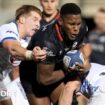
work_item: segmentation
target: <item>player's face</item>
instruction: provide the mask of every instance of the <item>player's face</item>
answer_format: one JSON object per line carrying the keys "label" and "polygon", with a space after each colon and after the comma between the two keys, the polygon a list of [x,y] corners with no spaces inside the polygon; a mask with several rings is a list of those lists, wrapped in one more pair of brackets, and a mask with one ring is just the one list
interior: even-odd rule
{"label": "player's face", "polygon": [[61,21],[62,25],[61,23],[62,28],[65,32],[70,40],[75,40],[76,39],[78,35],[80,30],[81,24],[82,18],[81,20],[81,15],[65,15],[67,16],[63,16],[61,20],[62,22]]}
{"label": "player's face", "polygon": [[35,34],[39,29],[40,27],[40,23],[41,17],[37,12],[33,11],[32,12],[31,11],[29,15],[25,17],[24,21],[24,25],[25,33],[27,36],[31,36]]}
{"label": "player's face", "polygon": [[44,12],[48,15],[51,15],[55,13],[57,9],[59,2],[59,0],[40,0],[40,3],[42,7]]}
{"label": "player's face", "polygon": [[97,27],[101,32],[105,33],[105,13],[98,12],[100,13],[97,13],[94,19],[95,23]]}

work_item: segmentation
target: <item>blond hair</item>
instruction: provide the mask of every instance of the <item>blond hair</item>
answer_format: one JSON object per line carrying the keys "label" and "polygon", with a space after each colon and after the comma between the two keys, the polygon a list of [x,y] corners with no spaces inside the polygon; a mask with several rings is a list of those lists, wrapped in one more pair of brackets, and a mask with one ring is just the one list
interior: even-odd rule
{"label": "blond hair", "polygon": [[21,7],[17,9],[15,15],[15,19],[18,20],[20,16],[24,15],[28,15],[31,11],[35,11],[36,12],[41,16],[42,16],[41,10],[35,6],[31,5],[22,5]]}

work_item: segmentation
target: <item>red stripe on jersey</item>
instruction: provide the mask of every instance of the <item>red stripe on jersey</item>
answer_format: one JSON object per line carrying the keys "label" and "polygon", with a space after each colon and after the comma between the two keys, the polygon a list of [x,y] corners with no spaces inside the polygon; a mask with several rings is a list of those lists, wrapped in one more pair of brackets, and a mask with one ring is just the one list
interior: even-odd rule
{"label": "red stripe on jersey", "polygon": [[63,41],[63,39],[60,32],[58,25],[56,23],[55,28],[56,26],[56,30],[58,34],[58,36],[61,42]]}

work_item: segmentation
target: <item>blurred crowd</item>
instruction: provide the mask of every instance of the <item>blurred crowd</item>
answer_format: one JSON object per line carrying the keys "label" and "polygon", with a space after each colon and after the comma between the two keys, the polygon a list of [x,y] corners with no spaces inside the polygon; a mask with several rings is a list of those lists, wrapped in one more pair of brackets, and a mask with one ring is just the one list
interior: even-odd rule
{"label": "blurred crowd", "polygon": [[91,56],[91,62],[93,62],[105,65],[105,59],[103,59],[103,58],[105,54],[105,8],[100,8],[96,13],[94,17],[93,18],[93,19],[95,26],[92,30],[89,31],[88,36],[90,42],[91,42],[93,49]]}

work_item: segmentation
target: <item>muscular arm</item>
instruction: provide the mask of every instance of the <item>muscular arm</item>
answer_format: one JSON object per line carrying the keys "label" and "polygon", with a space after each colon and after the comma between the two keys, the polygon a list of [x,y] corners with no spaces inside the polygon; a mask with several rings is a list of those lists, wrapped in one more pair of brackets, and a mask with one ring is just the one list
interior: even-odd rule
{"label": "muscular arm", "polygon": [[12,56],[17,57],[15,58],[22,59],[20,60],[26,59],[25,54],[27,50],[25,48],[21,47],[20,43],[16,40],[6,40],[2,42],[4,43],[3,44],[4,48],[6,48]]}
{"label": "muscular arm", "polygon": [[80,49],[84,55],[85,59],[89,59],[90,56],[92,51],[92,47],[90,43],[85,43],[87,44],[82,45]]}
{"label": "muscular arm", "polygon": [[26,52],[28,51],[31,52],[31,51],[26,49],[22,47],[21,47],[20,43],[16,40],[6,40],[2,42],[4,43],[3,44],[4,48],[6,48],[12,56],[13,56],[18,59],[22,60],[29,59],[27,60],[32,59],[36,60],[34,61],[40,60],[44,60],[46,57],[46,51],[41,49],[41,48],[37,46],[35,47],[34,48],[32,52],[31,54],[30,52],[30,56],[33,56],[31,57],[30,58],[26,56]]}
{"label": "muscular arm", "polygon": [[90,68],[91,64],[90,66],[90,60],[89,62],[90,56],[92,51],[91,44],[87,43],[87,44],[82,45],[80,49],[80,50],[83,54],[84,58],[84,64],[83,65],[79,64],[76,65],[80,67],[80,71],[87,72]]}
{"label": "muscular arm", "polygon": [[78,105],[87,105],[88,100],[83,94],[82,96],[82,92],[79,96],[78,94],[77,97]]}
{"label": "muscular arm", "polygon": [[56,65],[52,64],[48,65],[47,63],[47,65],[45,64],[39,63],[37,67],[38,71],[37,69],[38,73],[37,71],[37,79],[40,84],[45,85],[49,85],[53,83],[57,82],[62,79],[64,78],[64,74],[62,70],[54,71],[54,66]]}

